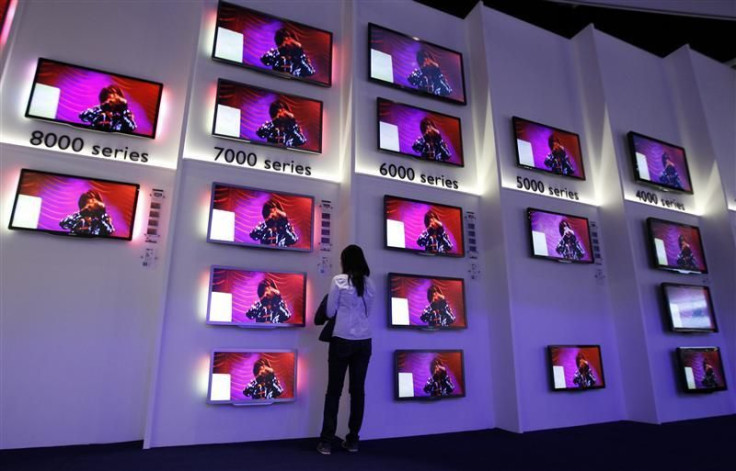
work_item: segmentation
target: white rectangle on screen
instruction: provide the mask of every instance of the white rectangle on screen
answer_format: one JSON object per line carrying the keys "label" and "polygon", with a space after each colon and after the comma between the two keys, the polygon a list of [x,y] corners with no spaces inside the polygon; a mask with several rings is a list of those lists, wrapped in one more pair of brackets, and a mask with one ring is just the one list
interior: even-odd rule
{"label": "white rectangle on screen", "polygon": [[232,294],[223,292],[212,292],[210,298],[209,320],[213,322],[232,322]]}
{"label": "white rectangle on screen", "polygon": [[392,325],[410,325],[408,299],[403,298],[391,297],[391,305]]}
{"label": "white rectangle on screen", "polygon": [[40,216],[42,201],[41,197],[20,194],[18,195],[12,222],[12,226],[18,228],[37,229]]}
{"label": "white rectangle on screen", "polygon": [[687,387],[687,388],[691,390],[693,389],[697,389],[694,374],[692,367],[684,367],[685,376]]}
{"label": "white rectangle on screen", "polygon": [[213,209],[212,212],[210,224],[210,239],[214,240],[229,241],[234,241],[235,223],[235,212]]}
{"label": "white rectangle on screen", "polygon": [[414,397],[414,389],[413,374],[409,372],[398,372],[398,394],[400,398],[409,397]]}
{"label": "white rectangle on screen", "polygon": [[30,105],[29,108],[29,114],[36,117],[51,119],[56,119],[56,116],[61,92],[60,88],[38,83],[36,83],[34,87]]}
{"label": "white rectangle on screen", "polygon": [[637,167],[640,179],[648,181],[652,181],[649,172],[648,166],[647,159],[645,155],[637,152],[635,154],[636,157]]}
{"label": "white rectangle on screen", "polygon": [[236,137],[240,137],[241,113],[240,109],[219,104],[217,106],[215,122],[215,134],[220,135]]}
{"label": "white rectangle on screen", "polygon": [[566,389],[566,384],[565,377],[564,366],[555,365],[553,368],[553,373],[554,389]]}
{"label": "white rectangle on screen", "polygon": [[388,247],[406,248],[405,233],[405,227],[403,222],[395,220],[387,219],[386,222],[386,242]]}
{"label": "white rectangle on screen", "polygon": [[397,126],[393,124],[384,122],[379,122],[379,147],[382,149],[398,152],[400,151],[399,140],[399,131]]}
{"label": "white rectangle on screen", "polygon": [[535,166],[532,145],[530,142],[521,139],[517,139],[517,146],[518,152],[519,164],[522,165],[533,167]]}
{"label": "white rectangle on screen", "polygon": [[242,33],[219,27],[217,29],[217,39],[215,47],[215,57],[240,63],[243,61],[243,53],[244,37]]}
{"label": "white rectangle on screen", "polygon": [[392,57],[391,55],[371,48],[371,77],[380,80],[392,83],[394,82],[393,74]]}
{"label": "white rectangle on screen", "polygon": [[222,373],[213,373],[211,380],[210,400],[215,401],[227,401],[231,399],[231,375]]}
{"label": "white rectangle on screen", "polygon": [[667,266],[668,264],[666,251],[665,244],[663,240],[655,237],[654,241],[657,260],[659,265]]}
{"label": "white rectangle on screen", "polygon": [[683,326],[680,311],[678,304],[670,303],[669,307],[670,307],[671,316],[674,328],[680,328]]}
{"label": "white rectangle on screen", "polygon": [[532,231],[532,235],[533,249],[535,255],[544,256],[549,256],[548,248],[547,244],[546,235],[544,232],[536,231]]}

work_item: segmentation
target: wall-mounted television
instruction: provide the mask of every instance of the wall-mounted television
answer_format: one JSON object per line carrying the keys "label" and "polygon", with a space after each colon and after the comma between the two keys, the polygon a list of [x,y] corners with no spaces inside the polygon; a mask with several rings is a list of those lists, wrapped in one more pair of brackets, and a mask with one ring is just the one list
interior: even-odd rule
{"label": "wall-mounted television", "polygon": [[208,402],[214,404],[252,405],[294,401],[296,397],[297,363],[297,350],[222,350],[213,351],[209,381]]}
{"label": "wall-mounted television", "polygon": [[284,273],[244,270],[230,267],[214,266],[211,269],[207,324],[234,325],[245,327],[305,327],[306,273]]}
{"label": "wall-mounted television", "polygon": [[547,349],[552,389],[556,391],[577,391],[591,389],[600,389],[605,387],[605,383],[600,345],[549,345]]}
{"label": "wall-mounted television", "polygon": [[149,138],[155,138],[163,85],[160,83],[47,59],[39,58],[31,92],[26,111],[26,117],[41,119],[88,129],[107,132],[114,132]]}
{"label": "wall-mounted television", "polygon": [[706,393],[723,390],[727,389],[725,374],[725,370],[719,348],[714,346],[708,346],[706,347],[678,347],[676,351],[681,381],[685,392],[692,393]]}
{"label": "wall-mounted television", "polygon": [[693,274],[707,274],[707,267],[700,232],[697,227],[654,218],[647,218],[647,225],[653,253],[655,268],[675,271],[680,273]]}
{"label": "wall-mounted television", "polygon": [[465,397],[465,388],[463,358],[463,350],[397,350],[394,354],[395,376],[395,399],[400,400],[432,400],[461,397]]}
{"label": "wall-mounted television", "polygon": [[444,163],[460,167],[464,166],[461,126],[461,122],[459,118],[388,100],[379,97],[377,101],[378,141],[380,150],[392,152],[423,160]]}
{"label": "wall-mounted television", "polygon": [[433,330],[446,329],[461,329],[467,327],[465,298],[464,293],[464,280],[460,278],[454,278],[388,273],[389,303],[389,326],[394,327],[408,327]]}
{"label": "wall-mounted television", "polygon": [[667,283],[662,283],[661,287],[664,297],[667,316],[671,329],[676,332],[717,332],[718,330],[709,288],[705,286],[690,285]]}
{"label": "wall-mounted television", "polygon": [[286,78],[294,79],[329,87],[331,83],[332,49],[332,33],[296,22],[280,18],[226,2],[221,1],[218,6],[216,34],[212,55],[213,59]]}
{"label": "wall-mounted television", "polygon": [[237,139],[257,144],[316,153],[322,153],[322,112],[323,106],[321,101],[290,95],[222,79],[218,79],[216,106],[212,134],[216,136]]}
{"label": "wall-mounted television", "polygon": [[47,172],[22,168],[11,215],[9,228],[14,229],[47,232],[54,234],[92,238],[97,237],[102,238],[128,240],[132,239],[139,189],[138,184]]}
{"label": "wall-mounted television", "polygon": [[384,195],[385,232],[386,248],[396,249],[431,255],[441,255],[459,257],[464,257],[464,239],[461,208],[423,201],[403,198],[395,196]]}
{"label": "wall-mounted television", "polygon": [[520,167],[578,179],[585,180],[585,176],[580,139],[577,134],[517,117],[512,117],[517,155],[517,165]]}
{"label": "wall-mounted television", "polygon": [[312,249],[312,236],[314,200],[309,196],[243,187],[220,183],[213,183],[209,225],[207,241],[235,245],[310,252]]}
{"label": "wall-mounted television", "polygon": [[692,194],[693,192],[685,150],[681,147],[630,131],[628,135],[629,150],[632,157],[635,176],[636,180],[645,183],[654,185],[662,189],[682,192]]}
{"label": "wall-mounted television", "polygon": [[374,81],[408,91],[458,104],[466,104],[463,62],[463,58],[461,53],[370,23],[369,28],[369,78]]}
{"label": "wall-mounted television", "polygon": [[588,219],[583,217],[528,208],[527,214],[532,256],[547,259],[563,262],[584,263],[593,263],[594,259],[590,235]]}

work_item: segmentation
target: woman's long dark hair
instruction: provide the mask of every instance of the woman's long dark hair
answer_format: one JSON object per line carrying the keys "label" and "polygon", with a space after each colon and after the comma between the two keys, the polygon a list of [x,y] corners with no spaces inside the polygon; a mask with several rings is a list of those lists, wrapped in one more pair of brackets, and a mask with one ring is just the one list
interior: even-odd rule
{"label": "woman's long dark hair", "polygon": [[370,270],[363,253],[362,249],[357,245],[349,245],[341,252],[341,260],[342,272],[348,275],[350,281],[356,289],[358,296],[363,296],[365,288],[365,277],[370,276]]}

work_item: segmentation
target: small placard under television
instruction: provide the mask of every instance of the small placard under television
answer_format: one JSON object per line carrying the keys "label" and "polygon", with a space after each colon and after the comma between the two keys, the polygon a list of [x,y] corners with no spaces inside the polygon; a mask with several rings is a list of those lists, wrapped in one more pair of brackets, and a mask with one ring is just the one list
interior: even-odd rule
{"label": "small placard under television", "polygon": [[685,151],[682,147],[639,134],[632,131],[628,133],[629,149],[632,157],[636,180],[657,186],[662,189],[682,192],[692,194],[693,190]]}
{"label": "small placard under television", "polygon": [[454,278],[389,273],[388,277],[389,299],[389,325],[393,327],[406,327],[435,330],[440,329],[461,329],[467,327],[464,287],[464,279]]}
{"label": "small placard under television", "polygon": [[672,330],[676,332],[717,332],[718,330],[709,288],[704,286],[664,283],[660,286],[664,295],[667,317]]}
{"label": "small placard under television", "polygon": [[528,208],[527,213],[532,256],[563,262],[582,263],[594,263],[588,218]]}
{"label": "small placard under television", "polygon": [[517,117],[512,117],[517,155],[517,165],[523,168],[531,169],[582,180],[585,180],[585,176],[582,153],[579,136],[577,134]]}
{"label": "small placard under television", "polygon": [[432,400],[462,397],[466,395],[465,388],[463,354],[463,350],[397,350],[394,354],[395,376],[395,399],[400,400]]}
{"label": "small placard under television", "polygon": [[464,257],[464,240],[461,208],[423,201],[385,195],[384,200],[385,230],[386,248],[396,249],[431,255],[441,255],[459,257]]}
{"label": "small placard under television", "polygon": [[551,345],[547,347],[549,365],[552,383],[552,389],[556,391],[570,390],[575,391],[604,388],[605,384],[600,345]]}
{"label": "small placard under television", "polygon": [[655,268],[670,270],[687,274],[707,274],[707,267],[700,232],[697,227],[654,218],[647,218],[647,225],[654,258]]}
{"label": "small placard under television", "polygon": [[212,352],[208,399],[208,403],[219,404],[252,405],[294,401],[296,397],[297,363],[297,350],[223,350]]}
{"label": "small placard under television", "polygon": [[676,349],[676,355],[678,362],[679,374],[684,391],[690,393],[708,393],[727,389],[725,374],[726,369],[723,363],[721,353],[719,347],[713,346],[705,347],[680,347]]}

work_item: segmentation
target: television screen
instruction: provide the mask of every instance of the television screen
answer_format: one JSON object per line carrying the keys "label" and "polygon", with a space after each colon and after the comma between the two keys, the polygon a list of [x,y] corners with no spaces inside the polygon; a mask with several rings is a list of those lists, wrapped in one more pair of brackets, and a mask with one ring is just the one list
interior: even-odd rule
{"label": "television screen", "polygon": [[378,117],[378,133],[379,149],[394,152],[424,160],[440,162],[462,167],[464,164],[462,142],[461,123],[459,118],[454,117],[387,100],[379,97],[377,101]]}
{"label": "television screen", "polygon": [[532,256],[565,262],[590,263],[594,262],[588,222],[587,218],[528,208],[527,212],[532,251]]}
{"label": "television screen", "polygon": [[579,137],[577,134],[530,121],[513,116],[512,120],[514,129],[517,154],[517,165],[523,168],[538,170],[559,175],[585,180],[582,154]]}
{"label": "television screen", "polygon": [[216,36],[212,55],[214,59],[287,78],[291,78],[326,86],[331,86],[332,42],[332,33],[295,22],[279,18],[226,2],[220,2],[218,6]]}
{"label": "television screen", "polygon": [[128,240],[132,239],[139,188],[137,184],[60,174],[26,169],[22,168],[9,226],[10,229],[18,229],[40,231],[56,234],[85,237],[97,237]]}
{"label": "television screen", "polygon": [[397,350],[394,355],[395,365],[395,397],[399,400],[430,400],[465,396],[465,390],[463,360],[463,350]]}
{"label": "television screen", "polygon": [[4,32],[5,20],[6,20],[10,5],[10,0],[0,0],[0,33]]}
{"label": "television screen", "polygon": [[687,285],[664,283],[661,286],[664,294],[668,317],[673,331],[680,332],[714,332],[718,331],[709,288],[704,286]]}
{"label": "television screen", "polygon": [[448,328],[467,328],[464,291],[464,280],[457,278],[434,277],[389,273],[388,277],[389,295],[389,324],[394,327],[405,326],[433,329]]}
{"label": "television screen", "polygon": [[463,59],[461,53],[373,24],[369,24],[369,44],[370,52],[369,75],[371,80],[421,94],[460,104],[466,104],[464,82]]}
{"label": "television screen", "polygon": [[552,389],[556,391],[567,390],[574,390],[597,389],[605,387],[600,346],[595,345],[581,346],[550,345],[547,349],[552,382]]}
{"label": "television screen", "polygon": [[700,393],[718,391],[727,389],[725,374],[725,370],[722,361],[719,347],[679,347],[676,350],[682,382],[686,392]]}
{"label": "television screen", "polygon": [[26,117],[42,119],[99,131],[116,132],[150,138],[155,138],[160,103],[163,85],[159,83],[46,59],[39,58],[31,94],[26,111]]}
{"label": "television screen", "polygon": [[249,271],[225,267],[213,266],[211,272],[207,323],[216,324],[261,327],[303,327],[305,323],[305,307],[306,273],[281,273],[257,271]]}
{"label": "television screen", "polygon": [[386,195],[384,199],[386,243],[387,248],[401,249],[426,254],[464,257],[462,214],[462,208]]}
{"label": "television screen", "polygon": [[243,405],[294,401],[296,397],[297,355],[296,350],[268,351],[243,350],[239,351],[215,351],[212,357],[208,399],[208,403],[225,403]]}
{"label": "television screen", "polygon": [[663,189],[679,191],[691,194],[693,193],[685,152],[683,148],[630,131],[628,135],[629,145],[634,164],[635,176],[637,180],[655,185]]}
{"label": "television screen", "polygon": [[318,153],[322,152],[322,102],[315,100],[275,92],[222,79],[218,79],[216,110],[212,133],[217,136],[237,139],[259,144]]}
{"label": "television screen", "polygon": [[697,227],[652,218],[648,218],[647,222],[654,255],[656,268],[672,270],[682,273],[690,273],[694,274],[707,273],[707,268],[700,233]]}

